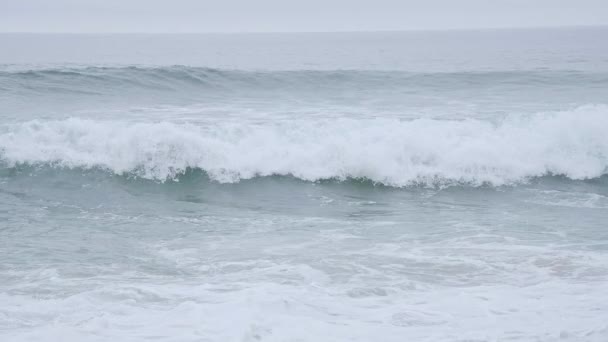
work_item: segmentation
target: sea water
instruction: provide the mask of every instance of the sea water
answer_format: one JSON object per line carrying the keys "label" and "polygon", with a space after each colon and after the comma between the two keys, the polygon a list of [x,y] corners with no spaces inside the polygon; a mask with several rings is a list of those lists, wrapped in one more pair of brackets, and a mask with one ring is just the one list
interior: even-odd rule
{"label": "sea water", "polygon": [[0,34],[0,341],[608,341],[608,28],[557,29],[420,32],[282,34],[108,35]]}

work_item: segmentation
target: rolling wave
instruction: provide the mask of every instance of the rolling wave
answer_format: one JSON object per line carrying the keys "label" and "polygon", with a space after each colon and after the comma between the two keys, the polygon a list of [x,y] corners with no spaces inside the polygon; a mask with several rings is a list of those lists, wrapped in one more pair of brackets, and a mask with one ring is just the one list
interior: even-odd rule
{"label": "rolling wave", "polygon": [[177,66],[157,67],[130,67],[98,67],[39,69],[25,70],[8,70],[0,71],[0,87],[6,94],[13,93],[66,93],[100,95],[120,93],[126,89],[133,90],[184,92],[191,90],[219,91],[292,90],[347,89],[351,90],[409,88],[424,89],[424,87],[458,89],[462,87],[473,88],[482,88],[498,84],[505,85],[528,85],[583,84],[589,86],[608,83],[608,73],[589,73],[578,71],[556,70],[515,71],[440,72],[436,73],[396,71],[346,70],[320,71],[310,70],[278,71],[257,71],[227,70],[198,67]]}
{"label": "rolling wave", "polygon": [[142,123],[72,119],[53,121],[33,121],[1,126],[0,131],[0,157],[7,168],[22,165],[43,165],[63,168],[102,169],[118,174],[128,174],[161,181],[177,177],[191,169],[201,169],[214,181],[225,182],[275,175],[292,176],[306,181],[364,179],[390,186],[402,187],[412,185],[439,186],[457,184],[497,186],[515,184],[535,177],[559,175],[575,180],[598,178],[608,173],[608,106],[582,106],[572,111],[536,114],[524,117],[510,117],[497,124],[472,119],[461,121],[422,119],[403,121],[386,119],[364,120],[338,119],[329,120],[281,122],[258,124],[226,122],[204,125],[179,124],[170,122]]}

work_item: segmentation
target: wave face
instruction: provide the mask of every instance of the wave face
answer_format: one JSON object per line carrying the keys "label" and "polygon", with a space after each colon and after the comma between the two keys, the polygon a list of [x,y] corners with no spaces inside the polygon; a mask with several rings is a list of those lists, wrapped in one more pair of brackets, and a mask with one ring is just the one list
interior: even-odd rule
{"label": "wave face", "polygon": [[582,85],[604,84],[608,82],[608,73],[561,70],[522,70],[443,72],[374,71],[370,70],[324,70],[256,71],[234,70],[182,66],[146,67],[90,67],[77,68],[71,67],[25,70],[0,70],[0,89],[14,93],[51,93],[85,95],[106,95],[126,90],[172,91],[186,91],[190,89],[213,91],[234,91],[240,89],[249,91],[265,89],[272,90],[316,90],[320,88],[355,91],[363,89],[390,89],[407,86],[418,88],[443,88],[458,89],[459,87],[480,88],[499,84],[508,85],[532,86],[561,84]]}
{"label": "wave face", "polygon": [[337,119],[333,120],[278,122],[261,125],[225,122],[213,125],[195,125],[166,122],[152,123],[136,123],[72,119],[52,121],[31,121],[2,127],[0,138],[0,154],[6,166],[31,165],[48,165],[64,168],[101,168],[117,174],[126,174],[161,181],[174,178],[192,168],[203,170],[213,180],[220,182],[237,182],[243,179],[275,175],[287,175],[310,181],[329,179],[366,179],[386,185],[400,187],[412,185],[440,186],[454,184],[485,185],[508,185],[547,175],[561,175],[576,180],[596,178],[608,173],[608,106],[584,106],[571,111],[538,114],[522,117],[510,117],[497,124],[472,119],[460,121],[422,119],[403,121],[386,119],[368,120]]}

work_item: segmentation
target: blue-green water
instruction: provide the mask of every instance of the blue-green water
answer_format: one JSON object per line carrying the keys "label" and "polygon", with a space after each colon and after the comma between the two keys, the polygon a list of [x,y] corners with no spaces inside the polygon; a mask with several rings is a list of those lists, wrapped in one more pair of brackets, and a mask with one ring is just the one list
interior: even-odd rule
{"label": "blue-green water", "polygon": [[608,337],[608,135],[608,31],[604,28],[577,29],[392,33],[205,35],[0,35],[0,100],[0,339],[8,341],[506,341],[605,341]]}

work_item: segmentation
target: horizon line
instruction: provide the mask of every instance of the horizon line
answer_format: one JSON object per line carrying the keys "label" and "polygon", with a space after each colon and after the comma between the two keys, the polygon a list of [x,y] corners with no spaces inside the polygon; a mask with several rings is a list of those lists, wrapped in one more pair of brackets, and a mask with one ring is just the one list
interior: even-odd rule
{"label": "horizon line", "polygon": [[346,34],[351,33],[412,33],[435,32],[449,32],[458,31],[462,32],[471,31],[497,31],[520,30],[567,29],[606,28],[608,28],[608,24],[592,25],[558,25],[536,26],[513,26],[466,28],[430,28],[408,29],[388,29],[366,30],[343,30],[295,31],[185,31],[181,32],[177,31],[173,32],[169,31],[110,31],[106,32],[100,31],[87,31],[83,32],[65,31],[0,31],[0,34],[12,34],[51,35],[55,34],[68,35],[195,35],[216,34],[220,35],[243,34],[338,34],[342,33]]}

